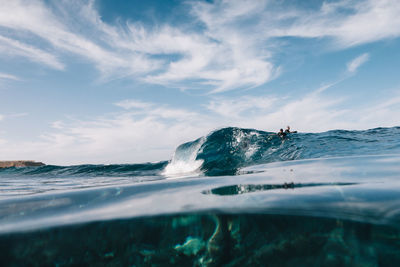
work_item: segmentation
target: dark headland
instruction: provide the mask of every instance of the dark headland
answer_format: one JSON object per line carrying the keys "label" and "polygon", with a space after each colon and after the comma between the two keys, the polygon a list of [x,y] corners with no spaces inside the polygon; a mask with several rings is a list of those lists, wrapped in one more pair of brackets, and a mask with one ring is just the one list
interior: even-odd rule
{"label": "dark headland", "polygon": [[44,166],[45,164],[41,162],[37,162],[30,160],[19,160],[15,161],[0,161],[0,168],[17,167],[29,167]]}

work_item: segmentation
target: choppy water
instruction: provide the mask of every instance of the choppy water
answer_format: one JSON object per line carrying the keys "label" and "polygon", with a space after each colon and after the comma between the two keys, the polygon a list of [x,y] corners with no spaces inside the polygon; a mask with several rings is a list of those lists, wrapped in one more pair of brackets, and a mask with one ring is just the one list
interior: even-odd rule
{"label": "choppy water", "polygon": [[274,134],[251,129],[225,128],[178,147],[169,162],[117,165],[50,166],[0,169],[0,266],[66,266],[70,265],[141,266],[220,266],[266,266],[326,265],[339,266],[400,266],[400,127],[372,129],[365,131],[331,131],[323,133],[306,133],[290,134],[284,140]]}

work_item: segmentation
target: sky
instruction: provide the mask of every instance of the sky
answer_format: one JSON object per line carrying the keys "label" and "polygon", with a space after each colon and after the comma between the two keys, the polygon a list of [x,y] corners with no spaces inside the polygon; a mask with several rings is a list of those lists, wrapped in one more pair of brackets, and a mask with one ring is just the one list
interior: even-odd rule
{"label": "sky", "polygon": [[0,160],[36,160],[51,164],[66,165],[87,163],[96,164],[156,162],[170,159],[178,145],[205,135],[219,128],[233,126],[275,132],[288,125],[301,132],[321,132],[334,129],[359,130],[400,125],[400,0],[338,0],[334,1],[270,0],[161,1],[115,0],[80,1],[0,0]]}

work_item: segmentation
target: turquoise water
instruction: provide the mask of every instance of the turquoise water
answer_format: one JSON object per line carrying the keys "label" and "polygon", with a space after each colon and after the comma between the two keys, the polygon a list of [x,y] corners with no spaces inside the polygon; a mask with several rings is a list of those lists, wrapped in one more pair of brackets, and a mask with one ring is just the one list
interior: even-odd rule
{"label": "turquoise water", "polygon": [[178,147],[170,160],[158,163],[114,165],[51,166],[1,169],[0,177],[0,266],[65,266],[76,265],[107,266],[247,266],[400,266],[400,127],[372,129],[365,131],[334,131],[312,134],[305,133],[291,134],[284,140],[273,134],[252,129],[225,128]]}

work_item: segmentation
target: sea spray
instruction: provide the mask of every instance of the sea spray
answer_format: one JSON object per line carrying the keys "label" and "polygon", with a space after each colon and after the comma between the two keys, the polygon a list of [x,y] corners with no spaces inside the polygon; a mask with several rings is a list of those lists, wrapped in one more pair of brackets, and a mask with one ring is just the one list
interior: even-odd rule
{"label": "sea spray", "polygon": [[173,178],[197,175],[199,175],[202,173],[200,169],[204,161],[197,158],[198,153],[207,138],[203,137],[191,142],[185,143],[179,146],[174,153],[171,161],[165,168],[162,174],[169,178]]}

